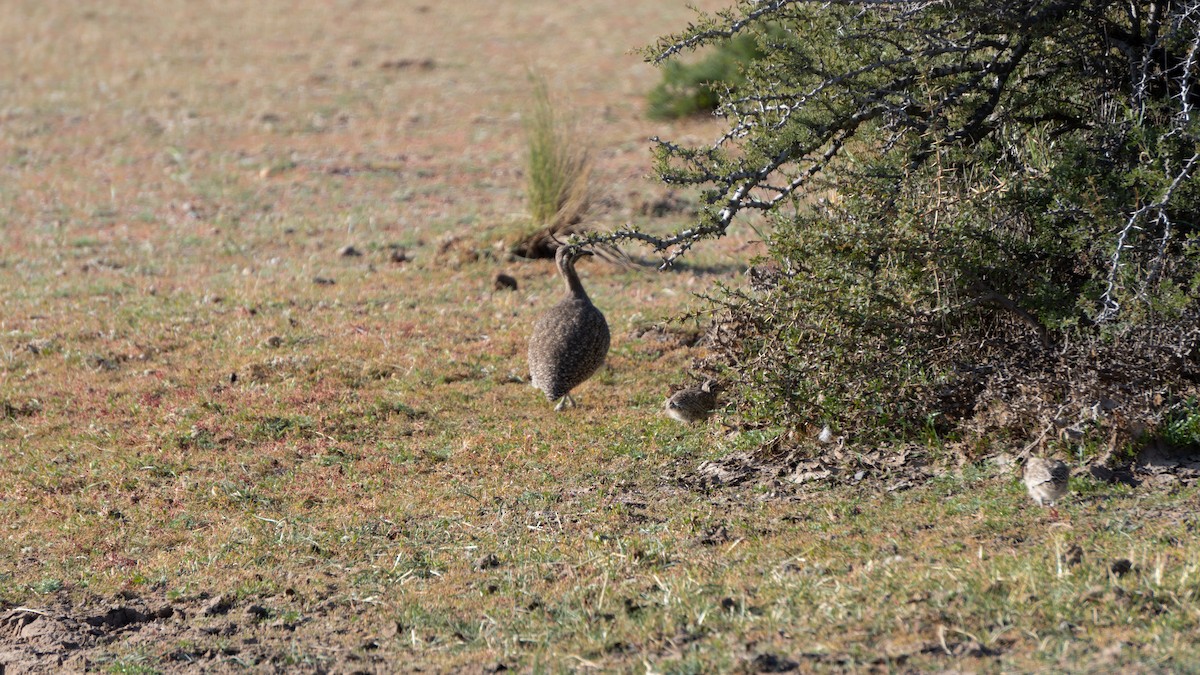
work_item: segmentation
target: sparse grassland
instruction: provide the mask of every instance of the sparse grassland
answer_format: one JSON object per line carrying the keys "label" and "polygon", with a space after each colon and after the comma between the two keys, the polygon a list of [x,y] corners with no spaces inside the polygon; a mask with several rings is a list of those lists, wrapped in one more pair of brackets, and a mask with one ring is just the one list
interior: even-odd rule
{"label": "sparse grassland", "polygon": [[[658,75],[627,52],[686,22],[690,13],[674,3],[438,3],[332,2],[54,3],[14,0],[0,18],[0,367],[0,661],[12,669],[150,672],[251,667],[268,671],[610,670],[684,672],[779,669],[1173,671],[1198,668],[1200,559],[1197,489],[1177,484],[1118,487],[1078,476],[1060,522],[1031,505],[1013,474],[989,464],[954,466],[929,482],[891,491],[884,475],[837,483],[758,482],[703,490],[681,479],[703,462],[755,444],[754,433],[729,439],[717,423],[685,428],[660,415],[668,384],[680,381],[698,351],[638,330],[674,314],[716,279],[737,284],[754,235],[742,232],[664,274],[584,262],[580,273],[615,334],[607,367],[576,392],[583,406],[559,415],[523,379],[529,322],[561,292],[551,262],[510,263],[494,240],[524,218],[521,119],[530,65],[584,109],[601,198],[592,213],[601,226],[623,223],[664,192],[648,178],[647,136],[711,135],[712,121],[648,122],[642,97]],[[500,270],[520,280],[517,292],[492,290]]]}

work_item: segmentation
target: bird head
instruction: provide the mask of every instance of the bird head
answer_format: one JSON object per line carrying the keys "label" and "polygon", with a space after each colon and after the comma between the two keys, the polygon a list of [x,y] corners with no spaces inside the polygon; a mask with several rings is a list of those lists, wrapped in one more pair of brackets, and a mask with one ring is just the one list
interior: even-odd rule
{"label": "bird head", "polygon": [[561,244],[556,251],[556,260],[561,261],[565,260],[574,261],[581,257],[594,255],[592,251],[588,250],[577,244]]}
{"label": "bird head", "polygon": [[568,244],[562,244],[556,251],[556,264],[559,269],[565,271],[569,268],[573,267],[575,262],[582,257],[594,255],[592,251],[583,248],[578,245]]}

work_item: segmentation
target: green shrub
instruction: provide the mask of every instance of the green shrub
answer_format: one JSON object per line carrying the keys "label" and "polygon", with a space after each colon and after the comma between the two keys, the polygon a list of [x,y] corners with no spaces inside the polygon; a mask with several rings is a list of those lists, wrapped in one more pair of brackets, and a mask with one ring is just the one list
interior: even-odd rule
{"label": "green shrub", "polygon": [[659,171],[667,184],[700,188],[705,206],[699,222],[669,236],[619,230],[609,238],[648,242],[670,263],[698,242],[723,235],[746,214],[766,214],[769,273],[756,289],[730,287],[712,294],[720,356],[750,426],[792,428],[831,422],[863,439],[950,437],[970,433],[1004,443],[1065,425],[1104,435],[1109,446],[1156,419],[1164,402],[1192,395],[1200,374],[1200,192],[1193,175],[1200,166],[1200,70],[1200,16],[1184,7],[1075,0],[975,0],[951,4],[799,1],[779,4],[744,3],[661,41],[650,56],[669,62],[685,51],[753,36],[764,53],[744,66],[736,94],[721,103],[730,127],[713,143],[691,148],[659,141]]}
{"label": "green shrub", "polygon": [[672,119],[713,112],[719,104],[721,95],[738,87],[744,83],[743,69],[746,65],[764,54],[753,37],[748,35],[741,35],[715,45],[710,53],[696,62],[689,64],[673,61],[664,65],[660,82],[648,95],[648,115],[655,119]]}
{"label": "green shrub", "polygon": [[1160,439],[1173,448],[1185,448],[1196,449],[1200,448],[1200,401],[1193,397],[1183,401],[1169,411],[1165,422],[1160,428]]}

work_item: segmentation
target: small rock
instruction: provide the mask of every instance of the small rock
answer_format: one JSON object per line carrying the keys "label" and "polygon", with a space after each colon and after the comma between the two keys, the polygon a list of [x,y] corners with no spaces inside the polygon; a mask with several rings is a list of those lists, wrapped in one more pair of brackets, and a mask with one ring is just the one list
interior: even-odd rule
{"label": "small rock", "polygon": [[84,622],[97,627],[106,627],[110,629],[117,629],[132,624],[145,622],[148,618],[146,615],[134,608],[125,606],[112,607],[106,614],[86,618]]}
{"label": "small rock", "polygon": [[270,613],[268,609],[260,605],[255,604],[248,607],[245,611],[246,615],[256,621],[260,621],[268,617]]}
{"label": "small rock", "polygon": [[262,344],[263,347],[272,348],[272,349],[280,347],[283,343],[283,338],[279,336],[270,336],[263,341]]}
{"label": "small rock", "polygon": [[723,544],[731,540],[727,527],[721,524],[707,530],[704,534],[697,538],[697,543],[701,545],[712,546]]}
{"label": "small rock", "polygon": [[496,276],[494,283],[494,290],[510,290],[514,291],[518,290],[518,281],[513,277],[503,273],[501,273]]}
{"label": "small rock", "polygon": [[392,245],[389,258],[392,263],[406,263],[412,260],[407,255],[407,250],[404,246]]}
{"label": "small rock", "polygon": [[1122,577],[1129,573],[1132,569],[1132,562],[1127,559],[1118,559],[1111,564],[1110,569],[1113,574],[1118,577]]}
{"label": "small rock", "polygon": [[478,560],[475,565],[476,569],[482,570],[495,568],[501,565],[499,558],[494,554],[489,553]]}
{"label": "small rock", "polygon": [[754,672],[765,673],[778,673],[791,671],[799,668],[799,663],[780,656],[768,653],[764,653],[756,656],[753,660],[751,665]]}
{"label": "small rock", "polygon": [[149,616],[155,619],[168,619],[175,615],[175,609],[169,605],[165,605],[152,612]]}
{"label": "small rock", "polygon": [[319,276],[313,277],[313,283],[319,285],[335,285],[336,283],[335,279]]}
{"label": "small rock", "polygon": [[1082,562],[1083,554],[1082,548],[1076,544],[1071,544],[1067,549],[1063,558],[1064,562],[1069,566],[1074,566],[1079,564]]}
{"label": "small rock", "polygon": [[32,340],[25,345],[28,351],[35,355],[39,355],[53,347],[53,340],[41,338]]}
{"label": "small rock", "polygon": [[338,250],[338,254],[343,257],[361,257],[363,253],[352,245],[347,245]]}
{"label": "small rock", "polygon": [[212,599],[201,608],[200,613],[204,616],[211,616],[225,614],[232,608],[233,603],[232,599],[224,595],[218,595]]}
{"label": "small rock", "polygon": [[1000,453],[990,458],[990,461],[1002,472],[1007,472],[1016,470],[1017,464],[1016,460],[1013,455],[1006,453]]}

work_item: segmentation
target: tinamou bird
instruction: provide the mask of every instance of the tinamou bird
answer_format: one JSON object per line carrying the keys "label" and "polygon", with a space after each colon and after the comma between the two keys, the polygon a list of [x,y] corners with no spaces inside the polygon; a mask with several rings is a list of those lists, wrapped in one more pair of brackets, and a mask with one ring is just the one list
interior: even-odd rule
{"label": "tinamou bird", "polygon": [[706,420],[716,406],[719,386],[716,380],[709,378],[702,385],[687,387],[677,392],[666,399],[664,406],[667,415],[673,419],[686,423],[694,423]]}
{"label": "tinamou bird", "polygon": [[569,392],[593,375],[604,362],[610,343],[610,333],[606,319],[586,293],[575,269],[575,263],[581,256],[592,256],[591,252],[572,245],[561,245],[556,252],[556,263],[558,271],[566,283],[567,295],[538,319],[529,342],[528,357],[532,385],[544,392],[549,401],[557,401],[556,411],[575,403]]}
{"label": "tinamou bird", "polygon": [[1070,471],[1068,465],[1059,460],[1031,456],[1026,461],[1024,469],[1023,478],[1029,494],[1036,503],[1041,506],[1053,506],[1067,494]]}

